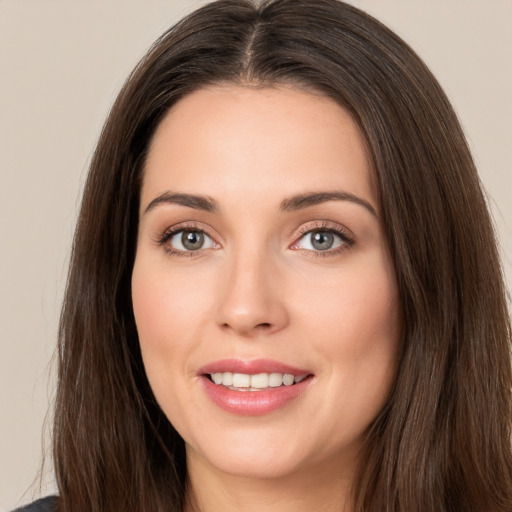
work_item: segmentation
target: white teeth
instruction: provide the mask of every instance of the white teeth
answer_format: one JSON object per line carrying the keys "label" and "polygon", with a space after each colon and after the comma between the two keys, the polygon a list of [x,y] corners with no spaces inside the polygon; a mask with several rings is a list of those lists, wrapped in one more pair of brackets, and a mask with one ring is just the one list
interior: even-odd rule
{"label": "white teeth", "polygon": [[284,375],[283,376],[283,384],[287,386],[289,386],[293,384],[294,382],[294,376],[290,374],[286,374]]}
{"label": "white teeth", "polygon": [[278,387],[282,385],[283,383],[283,375],[279,373],[273,373],[269,374],[269,384],[268,382],[269,387]]}
{"label": "white teeth", "polygon": [[263,373],[261,374],[252,375],[250,379],[250,387],[261,389],[266,388],[268,387],[268,383],[269,379],[268,374]]}
{"label": "white teeth", "polygon": [[279,387],[283,385],[288,386],[301,382],[308,376],[306,375],[295,376],[291,374],[271,373],[263,373],[252,375],[238,373],[224,372],[211,373],[211,379],[215,384],[225,386],[231,389],[256,390]]}
{"label": "white teeth", "polygon": [[233,386],[238,388],[243,387],[245,388],[250,387],[250,375],[237,373],[233,374],[232,382],[232,386]]}

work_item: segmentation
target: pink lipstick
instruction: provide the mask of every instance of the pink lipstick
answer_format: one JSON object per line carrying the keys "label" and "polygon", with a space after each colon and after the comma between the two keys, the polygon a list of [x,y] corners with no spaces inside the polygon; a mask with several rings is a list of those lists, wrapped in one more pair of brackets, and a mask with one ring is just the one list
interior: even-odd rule
{"label": "pink lipstick", "polygon": [[241,415],[259,415],[269,413],[284,406],[293,400],[302,396],[312,381],[313,375],[309,370],[293,367],[277,361],[262,359],[247,361],[232,359],[225,359],[204,366],[198,372],[207,395],[216,405],[229,412]]}

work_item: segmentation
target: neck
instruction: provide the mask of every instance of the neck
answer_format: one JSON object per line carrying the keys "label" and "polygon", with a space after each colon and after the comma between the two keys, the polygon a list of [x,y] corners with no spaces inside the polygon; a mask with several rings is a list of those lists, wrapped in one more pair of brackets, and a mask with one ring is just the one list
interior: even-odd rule
{"label": "neck", "polygon": [[303,471],[299,470],[289,474],[270,478],[252,477],[225,473],[212,466],[200,456],[187,451],[188,473],[188,502],[184,512],[238,512],[242,510],[246,512],[295,512],[299,510],[313,510],[321,512],[352,512],[349,495],[353,475],[340,467],[339,461],[332,461],[328,464],[311,467]]}

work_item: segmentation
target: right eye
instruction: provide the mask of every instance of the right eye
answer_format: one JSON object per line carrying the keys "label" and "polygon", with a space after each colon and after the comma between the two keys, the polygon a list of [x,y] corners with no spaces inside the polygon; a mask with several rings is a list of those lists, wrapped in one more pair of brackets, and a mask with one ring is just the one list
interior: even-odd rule
{"label": "right eye", "polygon": [[202,231],[196,230],[184,230],[186,229],[175,232],[171,235],[166,242],[172,249],[172,250],[184,252],[190,252],[197,251],[202,249],[215,248],[216,244],[211,237]]}

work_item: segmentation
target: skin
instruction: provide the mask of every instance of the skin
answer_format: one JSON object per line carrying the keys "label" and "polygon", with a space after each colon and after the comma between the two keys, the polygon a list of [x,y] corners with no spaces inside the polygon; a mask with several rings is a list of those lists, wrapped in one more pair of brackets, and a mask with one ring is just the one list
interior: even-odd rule
{"label": "skin", "polygon": [[[327,97],[289,87],[261,88],[221,85],[198,90],[178,102],[164,118],[151,144],[143,179],[137,251],[132,280],[133,305],[146,372],[159,405],[186,442],[190,488],[201,511],[340,510],[340,502],[351,511],[349,492],[364,433],[383,408],[394,380],[401,326],[400,307],[394,271],[379,218],[378,194],[371,185],[369,166],[361,132],[346,111]],[[232,357],[249,360],[268,357],[315,374],[305,393],[271,414],[242,416],[222,410],[207,397],[197,373],[201,365]],[[334,199],[287,211],[281,209],[283,201],[299,194],[334,191],[348,193],[358,199]],[[171,227],[206,232],[206,245],[198,251],[178,251],[180,234],[161,243],[162,235]],[[167,192],[207,196],[219,204],[216,212],[164,201],[150,203]],[[334,248],[320,251],[311,244],[310,230],[335,230],[351,237],[351,244],[336,234]]]}

